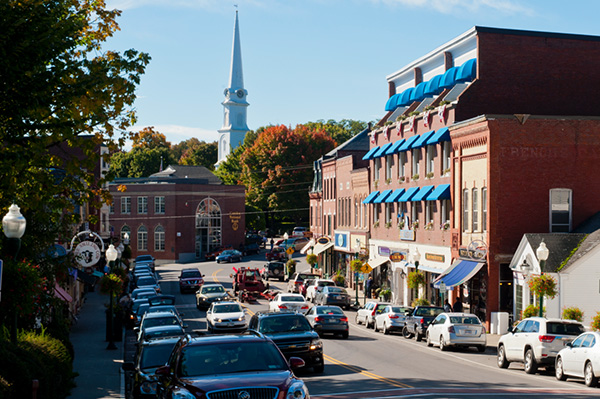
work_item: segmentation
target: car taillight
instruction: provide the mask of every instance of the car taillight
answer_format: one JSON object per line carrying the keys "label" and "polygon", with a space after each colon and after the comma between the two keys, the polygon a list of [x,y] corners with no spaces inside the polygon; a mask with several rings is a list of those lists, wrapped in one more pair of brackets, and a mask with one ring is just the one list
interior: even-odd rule
{"label": "car taillight", "polygon": [[279,305],[279,307],[278,305],[279,309],[286,309],[288,308],[284,305]]}
{"label": "car taillight", "polygon": [[454,326],[449,326],[448,328],[448,332],[451,333],[455,333],[455,331]]}
{"label": "car taillight", "polygon": [[315,317],[314,321],[317,322],[322,322],[323,320],[323,318],[318,316],[316,317]]}
{"label": "car taillight", "polygon": [[541,335],[540,334],[539,339],[540,342],[549,343],[553,342],[553,341],[555,338],[555,336],[547,335]]}
{"label": "car taillight", "polygon": [[308,309],[308,305],[305,305],[300,308],[302,309]]}
{"label": "car taillight", "polygon": [[400,317],[399,316],[395,314],[388,314],[388,318],[392,319],[396,319]]}
{"label": "car taillight", "polygon": [[373,310],[371,315],[374,316],[375,316],[376,312],[376,309]]}
{"label": "car taillight", "polygon": [[419,324],[425,324],[425,319],[423,318],[421,318],[419,322],[421,323]]}
{"label": "car taillight", "polygon": [[345,317],[341,317],[340,320],[344,322],[348,322],[348,318],[344,316]]}

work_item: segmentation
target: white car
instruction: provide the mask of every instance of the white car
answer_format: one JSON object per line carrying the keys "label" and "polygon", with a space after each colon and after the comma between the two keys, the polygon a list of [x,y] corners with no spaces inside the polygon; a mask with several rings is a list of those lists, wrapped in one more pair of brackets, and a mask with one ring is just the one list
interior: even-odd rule
{"label": "white car", "polygon": [[224,331],[231,332],[242,332],[248,329],[248,325],[246,318],[246,310],[237,302],[229,301],[213,302],[209,308],[206,315],[208,333],[216,333]]}
{"label": "white car", "polygon": [[507,368],[511,362],[517,362],[524,363],[525,373],[532,374],[537,371],[538,366],[554,366],[556,357],[559,351],[580,334],[584,332],[584,326],[575,320],[549,319],[541,317],[531,317],[523,320],[506,334],[500,337],[497,348],[497,363],[499,368]]}
{"label": "white car", "polygon": [[305,232],[306,232],[309,230],[305,227],[295,227],[292,232],[291,238],[292,237],[303,237],[305,236]]}
{"label": "white car", "polygon": [[336,285],[334,281],[333,280],[325,279],[315,279],[311,284],[307,286],[306,291],[306,300],[310,302],[314,302],[317,287],[331,286],[335,286]]}
{"label": "white car", "polygon": [[367,328],[374,327],[375,319],[377,315],[381,314],[386,306],[387,306],[392,304],[388,302],[383,302],[369,301],[363,306],[359,308],[356,314],[355,319],[356,324],[365,324]]}
{"label": "white car", "polygon": [[269,304],[269,311],[286,311],[288,310],[304,313],[308,310],[309,306],[305,299],[301,294],[287,293],[278,293]]}
{"label": "white car", "polygon": [[563,381],[570,377],[582,377],[588,387],[593,387],[597,385],[600,374],[600,332],[586,332],[577,337],[558,353],[555,364],[555,375],[557,379]]}
{"label": "white car", "polygon": [[485,352],[487,341],[486,330],[477,316],[473,314],[465,313],[441,313],[429,324],[426,334],[427,346],[438,345],[442,351],[447,350],[450,346],[462,347],[475,346],[479,352]]}
{"label": "white car", "polygon": [[412,311],[412,308],[398,305],[386,305],[382,312],[375,317],[374,328],[374,332],[381,331],[386,335],[392,332],[402,332],[408,312]]}

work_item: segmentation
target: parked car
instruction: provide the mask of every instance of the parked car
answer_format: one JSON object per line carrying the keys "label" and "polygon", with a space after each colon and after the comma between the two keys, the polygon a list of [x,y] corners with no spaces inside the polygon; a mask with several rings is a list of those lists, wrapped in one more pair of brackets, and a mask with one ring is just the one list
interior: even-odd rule
{"label": "parked car", "polygon": [[138,337],[138,343],[142,343],[150,340],[158,338],[171,337],[180,337],[185,335],[185,332],[182,326],[178,325],[160,325],[162,326],[147,327],[142,331],[139,332]]}
{"label": "parked car", "polygon": [[180,293],[191,292],[196,292],[201,285],[204,284],[204,275],[200,272],[198,268],[185,268],[181,270],[179,277],[179,287]]}
{"label": "parked car", "polygon": [[320,274],[313,273],[307,272],[295,272],[292,276],[288,281],[287,291],[294,293],[299,293],[300,289],[300,285],[302,285],[305,279],[317,279],[321,277]]}
{"label": "parked car", "polygon": [[465,313],[440,313],[429,325],[426,332],[427,346],[438,345],[443,352],[450,347],[467,347],[472,346],[476,347],[479,352],[485,352],[487,341],[486,330],[477,316],[473,314]]}
{"label": "parked car", "polygon": [[206,315],[208,333],[221,332],[244,332],[248,327],[246,319],[246,312],[238,302],[229,301],[227,302],[218,302],[212,303]]}
{"label": "parked car", "polygon": [[285,277],[285,263],[280,261],[270,261],[264,265],[262,272],[262,276],[265,281],[268,281],[269,278],[275,278],[279,280],[279,281],[283,281]]}
{"label": "parked car", "polygon": [[155,370],[160,382],[157,386],[159,398],[211,398],[215,397],[230,398],[257,398],[261,397],[310,398],[309,392],[303,381],[295,376],[293,370],[303,367],[306,362],[296,357],[290,357],[288,362],[270,339],[261,335],[249,334],[240,335],[212,335],[193,338],[189,336],[182,338],[175,346],[167,364]]}
{"label": "parked car", "polygon": [[222,246],[206,253],[205,255],[205,259],[214,261],[218,255],[219,255],[225,250],[229,250],[234,249],[230,246]]}
{"label": "parked car", "polygon": [[179,340],[179,336],[175,337],[169,337],[157,338],[141,343],[139,347],[133,362],[126,362],[122,365],[124,370],[132,373],[132,394],[134,399],[151,398],[155,398],[157,391],[157,379],[155,372],[157,368],[166,364],[175,345]]}
{"label": "parked car", "polygon": [[439,314],[444,312],[444,308],[437,306],[416,306],[411,313],[407,316],[403,330],[403,336],[406,338],[410,338],[415,337],[416,341],[421,341],[423,337],[425,337],[426,332],[429,325]]}
{"label": "parked car", "polygon": [[323,346],[318,334],[313,330],[310,324],[304,315],[294,312],[285,311],[281,312],[258,312],[252,316],[249,325],[249,330],[255,331],[263,334],[273,340],[287,359],[298,357],[303,359],[307,367],[312,367],[316,373],[322,373],[324,369]]}
{"label": "parked car", "polygon": [[202,285],[200,289],[196,293],[196,307],[199,309],[208,309],[213,302],[229,299],[229,296],[224,287],[220,284],[206,284]]}
{"label": "parked car", "polygon": [[283,243],[279,244],[279,245],[287,250],[290,247],[294,249],[294,251],[299,251],[304,247],[306,246],[309,241],[309,239],[305,237],[297,237],[295,238],[287,238],[289,239],[283,241]]}
{"label": "parked car", "polygon": [[132,291],[131,292],[131,300],[146,298],[157,295],[157,293],[154,289],[154,288],[147,287],[143,287],[141,288],[137,288]]}
{"label": "parked car", "polygon": [[285,252],[285,248],[279,246],[275,246],[272,250],[266,252],[265,256],[267,261],[271,261],[275,260],[279,261],[283,261],[287,259],[287,253]]}
{"label": "parked car", "polygon": [[298,287],[298,293],[306,297],[306,295],[307,287],[312,284],[315,279],[313,278],[306,278]]}
{"label": "parked car", "polygon": [[142,255],[138,255],[135,259],[134,262],[135,263],[135,267],[137,267],[142,264],[146,264],[150,266],[150,267],[154,272],[155,268],[155,259],[152,255],[146,254]]}
{"label": "parked car", "polygon": [[308,232],[308,229],[305,227],[295,227],[292,232],[291,238],[292,237],[304,237],[306,232]]}
{"label": "parked car", "polygon": [[585,330],[581,323],[573,320],[553,319],[548,319],[540,317],[525,318],[506,334],[500,337],[497,348],[497,363],[499,368],[507,368],[511,362],[519,362],[524,363],[525,373],[534,374],[540,366],[554,366],[556,358],[560,350]]}
{"label": "parked car", "polygon": [[312,284],[308,285],[306,288],[306,297],[307,301],[314,302],[316,287],[334,286],[336,285],[334,281],[329,279],[324,279],[318,278],[313,280]]}
{"label": "parked car", "polygon": [[290,293],[279,293],[270,301],[269,306],[269,311],[279,311],[284,310],[297,311],[303,313],[308,310],[309,306],[305,299],[302,295],[298,294]]}
{"label": "parked car", "polygon": [[326,333],[339,334],[346,340],[349,336],[349,329],[348,318],[339,306],[334,306],[326,305],[328,306],[316,305],[309,309],[305,315],[312,327],[320,336]]}
{"label": "parked car", "polygon": [[570,377],[584,378],[586,386],[591,387],[597,386],[600,375],[600,332],[587,332],[580,335],[571,342],[567,342],[565,347],[559,351],[555,363],[555,375],[557,379],[563,381]]}
{"label": "parked car", "polygon": [[152,288],[158,293],[162,292],[161,291],[160,285],[154,277],[150,275],[145,275],[141,276],[136,279],[135,286],[138,288],[146,287],[147,288]]}
{"label": "parked car", "polygon": [[387,302],[368,301],[365,305],[360,307],[357,312],[355,318],[355,322],[358,324],[365,324],[366,328],[371,328],[374,324],[376,316],[381,313],[386,306],[391,304]]}
{"label": "parked car", "polygon": [[317,287],[317,290],[315,295],[314,302],[321,305],[337,305],[346,309],[350,308],[351,301],[351,297],[344,288],[336,286],[328,286],[321,286]]}
{"label": "parked car", "polygon": [[179,326],[183,328],[187,327],[183,322],[181,318],[176,314],[172,312],[168,311],[162,312],[146,312],[143,316],[141,320],[140,325],[137,329],[138,337],[139,342],[143,337],[147,328],[155,327],[160,326],[167,326],[172,325]]}
{"label": "parked car", "polygon": [[404,327],[407,313],[412,311],[412,307],[408,307],[393,305],[386,305],[380,313],[376,315],[374,325],[374,331],[383,331],[384,334],[389,334],[393,332],[401,332]]}
{"label": "parked car", "polygon": [[236,250],[226,250],[216,257],[216,261],[217,263],[226,262],[230,262],[228,263],[242,261],[242,254],[240,251]]}

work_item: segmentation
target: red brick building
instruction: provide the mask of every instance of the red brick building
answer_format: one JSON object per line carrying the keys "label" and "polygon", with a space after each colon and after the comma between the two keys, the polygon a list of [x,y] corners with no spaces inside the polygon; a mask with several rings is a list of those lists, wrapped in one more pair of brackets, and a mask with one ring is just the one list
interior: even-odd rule
{"label": "red brick building", "polygon": [[[245,233],[245,187],[236,185],[223,185],[220,180],[206,168],[198,166],[169,166],[163,171],[146,178],[130,179],[117,179],[111,183],[110,189],[113,199],[110,216],[111,235],[122,238],[129,233],[131,247],[134,257],[141,254],[151,254],[156,258],[183,262],[202,260],[205,254],[221,246],[230,246],[237,248],[244,243]],[[125,191],[118,190],[119,186],[125,186]]]}

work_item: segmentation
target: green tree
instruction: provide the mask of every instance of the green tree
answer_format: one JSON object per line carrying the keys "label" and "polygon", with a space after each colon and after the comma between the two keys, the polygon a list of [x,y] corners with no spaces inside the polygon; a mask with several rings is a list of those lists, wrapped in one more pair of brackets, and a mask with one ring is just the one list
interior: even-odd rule
{"label": "green tree", "polygon": [[132,178],[147,177],[160,171],[161,162],[163,166],[163,169],[169,165],[175,163],[171,156],[170,150],[164,147],[156,148],[139,148],[133,148],[128,152],[115,153],[111,158],[110,170],[115,176],[123,178]]}
{"label": "green tree", "polygon": [[170,149],[171,143],[166,141],[166,136],[163,134],[155,130],[153,126],[143,128],[143,129],[138,132],[132,134],[132,142],[133,140],[132,149],[139,148],[151,149],[160,148],[165,148]]}
{"label": "green tree", "polygon": [[309,122],[305,124],[306,127],[317,130],[324,130],[335,141],[336,145],[340,145],[366,128],[367,122],[344,119],[338,122],[332,119],[326,121],[322,120],[318,120],[315,122]]}
{"label": "green tree", "polygon": [[214,170],[215,166],[214,166],[217,161],[218,145],[216,141],[215,142],[207,143],[203,141],[199,141],[185,150],[179,160],[179,164],[184,165],[188,165],[203,166],[210,170]]}

